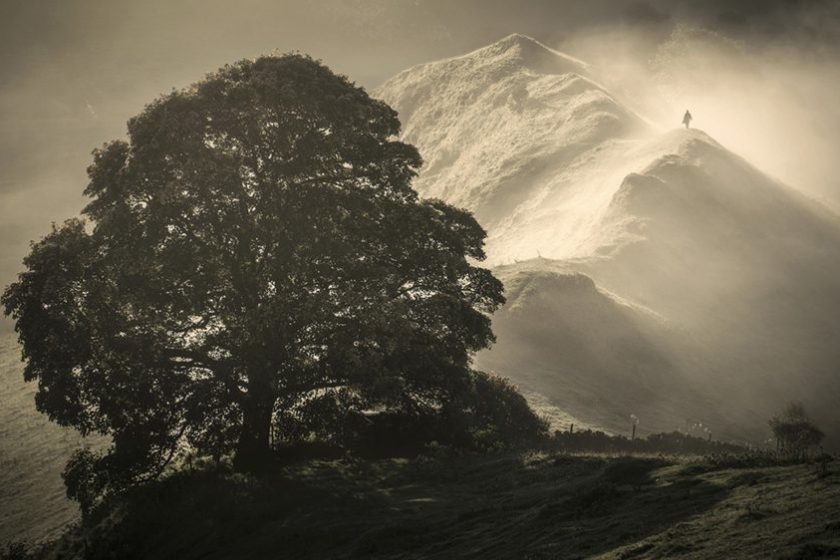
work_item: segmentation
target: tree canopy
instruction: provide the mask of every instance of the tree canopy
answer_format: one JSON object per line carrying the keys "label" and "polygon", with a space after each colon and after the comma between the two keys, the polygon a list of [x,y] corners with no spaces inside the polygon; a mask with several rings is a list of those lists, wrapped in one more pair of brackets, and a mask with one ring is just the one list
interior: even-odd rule
{"label": "tree canopy", "polygon": [[395,139],[400,127],[396,112],[318,62],[302,55],[286,55],[230,64],[187,89],[161,96],[128,123],[128,141],[114,141],[95,151],[85,194],[91,198],[80,219],[69,220],[33,245],[19,279],[7,288],[2,299],[6,313],[14,317],[26,362],[25,379],[38,382],[37,407],[61,424],[111,436],[114,445],[98,462],[132,481],[159,473],[182,445],[213,454],[233,452],[239,469],[253,469],[268,451],[271,430],[284,431],[276,421],[329,400],[335,413],[373,409],[436,410],[471,386],[470,354],[493,342],[489,314],[503,303],[502,286],[489,271],[472,264],[483,259],[484,231],[469,213],[436,200],[421,200],[410,184],[422,162],[416,148]]}

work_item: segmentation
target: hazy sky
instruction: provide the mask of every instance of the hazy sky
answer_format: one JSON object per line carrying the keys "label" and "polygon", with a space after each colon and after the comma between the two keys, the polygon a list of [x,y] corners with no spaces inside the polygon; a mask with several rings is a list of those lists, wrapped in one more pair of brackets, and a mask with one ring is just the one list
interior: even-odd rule
{"label": "hazy sky", "polygon": [[[797,87],[766,98],[784,106],[783,113],[803,126],[799,136],[826,134],[807,151],[814,159],[803,179],[816,185],[809,191],[840,202],[840,188],[832,192],[834,163],[819,164],[833,155],[840,115],[832,103],[837,91],[816,74],[834,70],[840,24],[839,2],[781,1],[594,0],[578,1],[545,0],[517,1],[485,0],[246,0],[224,2],[215,0],[76,1],[0,0],[0,222],[0,284],[5,286],[18,270],[29,241],[47,233],[50,223],[75,215],[84,203],[81,196],[91,149],[124,134],[125,122],[158,94],[190,83],[227,62],[271,52],[297,50],[311,54],[370,89],[398,71],[414,64],[467,52],[515,31],[530,35],[551,46],[582,56],[589,54],[610,66],[601,38],[629,37],[621,48],[637,61],[650,62],[678,24],[710,29],[748,45],[742,63],[752,69],[759,58],[769,68],[746,87],[764,88],[762,80],[781,81],[774,68],[798,67]],[[791,159],[789,179],[799,179],[795,168],[800,159]],[[814,122],[802,123],[799,105]],[[777,58],[783,62],[775,67],[768,64]],[[765,153],[776,145],[761,146]]]}

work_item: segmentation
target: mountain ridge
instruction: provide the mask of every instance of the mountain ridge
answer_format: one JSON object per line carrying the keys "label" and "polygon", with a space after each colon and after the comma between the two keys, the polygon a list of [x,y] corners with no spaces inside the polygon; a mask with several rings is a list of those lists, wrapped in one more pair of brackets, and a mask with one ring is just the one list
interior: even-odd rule
{"label": "mountain ridge", "polygon": [[[763,439],[767,417],[791,398],[811,404],[819,421],[840,440],[840,421],[831,404],[839,396],[840,353],[832,342],[840,337],[840,320],[830,312],[840,304],[840,219],[818,203],[767,175],[699,129],[657,131],[587,76],[584,67],[559,65],[559,73],[538,73],[523,65],[519,51],[554,57],[556,52],[522,36],[509,36],[494,44],[459,57],[408,69],[381,87],[378,94],[398,111],[404,123],[403,139],[416,145],[427,161],[415,184],[421,196],[439,198],[472,211],[487,230],[487,263],[501,276],[529,260],[532,275],[554,299],[530,289],[534,312],[530,323],[510,311],[514,305],[529,306],[516,296],[493,320],[499,341],[496,348],[479,355],[476,362],[552,397],[555,404],[593,424],[599,420],[550,387],[565,384],[568,392],[592,401],[607,400],[600,424],[614,429],[624,421],[614,415],[628,403],[611,392],[624,364],[638,368],[637,384],[662,383],[661,407],[646,412],[661,431],[684,424],[680,414],[714,417],[718,434],[734,424],[731,435]],[[609,309],[613,320],[625,330],[611,334],[618,341],[634,340],[638,354],[588,353],[569,348],[567,357],[555,352],[568,337],[596,349],[602,343],[590,336],[597,310]],[[596,292],[581,292],[591,307],[581,309],[558,283],[546,281],[545,273],[573,277],[579,273],[590,278]],[[619,301],[650,311],[657,321],[623,320]],[[573,318],[559,326],[536,312],[552,305],[555,314]],[[679,382],[664,382],[653,362]],[[536,344],[516,334],[525,331],[543,342]],[[517,355],[517,362],[496,359],[502,354]],[[651,334],[646,338],[638,333],[643,323]],[[665,393],[681,394],[678,404]],[[666,361],[648,359],[654,355],[668,356]],[[586,380],[586,371],[600,379]]]}

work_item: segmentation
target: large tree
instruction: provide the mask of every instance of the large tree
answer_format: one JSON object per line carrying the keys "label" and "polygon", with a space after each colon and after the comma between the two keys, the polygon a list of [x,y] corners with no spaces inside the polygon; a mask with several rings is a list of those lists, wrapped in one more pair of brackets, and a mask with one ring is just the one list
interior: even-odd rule
{"label": "large tree", "polygon": [[70,219],[33,246],[24,271],[2,296],[6,313],[14,316],[26,363],[25,377],[38,382],[37,407],[59,423],[112,436],[113,446],[103,460],[132,479],[157,473],[184,443],[215,454],[235,448],[235,466],[253,470],[268,454],[272,422],[279,413],[328,397],[353,410],[390,407],[436,409],[470,383],[469,354],[488,345],[493,338],[488,315],[503,302],[501,284],[487,270],[470,264],[483,259],[484,231],[469,213],[435,200],[420,200],[410,184],[422,161],[414,147],[395,140],[400,124],[394,110],[307,56],[287,55],[240,62],[223,68],[190,88],[160,97],[128,123],[128,141],[115,141],[94,152],[86,193],[92,200],[82,212],[88,220]]}

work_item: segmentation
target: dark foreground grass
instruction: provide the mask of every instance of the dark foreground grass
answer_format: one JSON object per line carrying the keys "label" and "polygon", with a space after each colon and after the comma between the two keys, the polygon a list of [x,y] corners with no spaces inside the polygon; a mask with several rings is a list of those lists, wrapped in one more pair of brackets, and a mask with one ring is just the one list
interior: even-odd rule
{"label": "dark foreground grass", "polygon": [[707,464],[678,463],[656,458],[616,458],[539,453],[488,458],[452,457],[443,452],[432,458],[405,460],[312,462],[286,468],[274,476],[258,479],[209,472],[181,474],[134,492],[99,511],[85,528],[71,531],[43,555],[48,558],[251,559],[290,558],[391,558],[395,559],[494,558],[539,559],[560,558],[638,559],[647,558],[840,558],[840,472],[835,462],[824,475],[809,466],[777,466],[750,468],[720,468]]}

